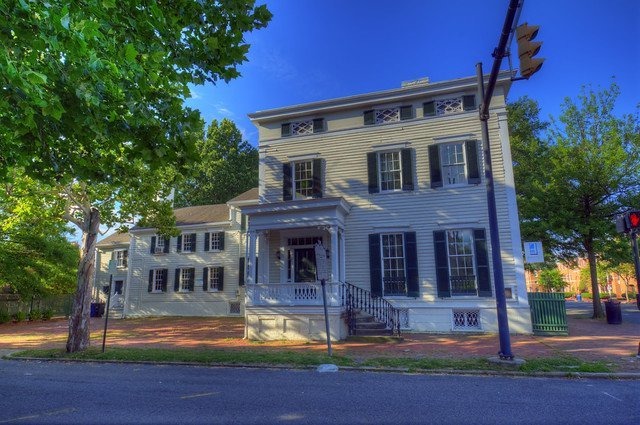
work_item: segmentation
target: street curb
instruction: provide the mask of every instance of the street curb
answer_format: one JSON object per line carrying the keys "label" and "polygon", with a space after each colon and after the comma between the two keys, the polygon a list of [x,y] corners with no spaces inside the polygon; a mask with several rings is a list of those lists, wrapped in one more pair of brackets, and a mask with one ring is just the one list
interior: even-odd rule
{"label": "street curb", "polygon": [[[416,375],[425,375],[488,376],[524,377],[579,379],[634,380],[640,380],[640,373],[625,372],[617,373],[571,372],[530,372],[490,370],[451,370],[447,369],[413,370],[406,368],[360,366],[338,366],[339,370],[354,372],[397,373]],[[71,359],[60,359],[29,357],[14,357],[10,355],[0,357],[5,360],[22,361],[59,362],[64,363],[92,363],[115,364],[133,364],[171,366],[173,365],[186,366],[265,369],[300,369],[313,370],[317,369],[318,365],[281,365],[259,364],[247,364],[181,362],[163,362],[123,360]]]}

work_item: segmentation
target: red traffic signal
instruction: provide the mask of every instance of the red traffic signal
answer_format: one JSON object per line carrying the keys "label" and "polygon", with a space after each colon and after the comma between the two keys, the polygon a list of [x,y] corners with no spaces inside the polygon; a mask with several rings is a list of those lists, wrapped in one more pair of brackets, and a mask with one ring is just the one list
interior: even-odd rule
{"label": "red traffic signal", "polygon": [[625,217],[626,227],[631,230],[640,228],[640,211],[632,211],[627,213]]}

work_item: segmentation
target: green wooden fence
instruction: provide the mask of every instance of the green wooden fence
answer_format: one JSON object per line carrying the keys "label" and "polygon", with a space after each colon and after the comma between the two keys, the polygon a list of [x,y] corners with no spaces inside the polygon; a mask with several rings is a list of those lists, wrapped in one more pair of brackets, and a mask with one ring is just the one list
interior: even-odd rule
{"label": "green wooden fence", "polygon": [[564,295],[563,293],[542,293],[538,292],[534,293],[529,292],[528,297],[530,306],[533,332],[537,335],[568,335],[568,328]]}
{"label": "green wooden fence", "polygon": [[0,310],[12,315],[20,311],[28,315],[33,310],[41,310],[50,309],[54,316],[69,316],[73,301],[73,295],[63,294],[65,295],[53,295],[41,297],[34,296],[24,299],[17,295],[4,295],[0,296]]}

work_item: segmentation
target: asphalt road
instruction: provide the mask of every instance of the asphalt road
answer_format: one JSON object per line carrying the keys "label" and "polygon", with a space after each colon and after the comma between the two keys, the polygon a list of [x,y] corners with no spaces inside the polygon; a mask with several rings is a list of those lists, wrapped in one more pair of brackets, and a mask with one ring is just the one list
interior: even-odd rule
{"label": "asphalt road", "polygon": [[[580,315],[589,316],[593,314],[593,305],[590,299],[581,302],[569,301],[566,302],[567,314],[572,315]],[[640,325],[640,311],[637,307],[636,303],[631,303],[621,302],[620,304],[623,322],[632,323]]]}
{"label": "asphalt road", "polygon": [[633,381],[414,375],[406,374],[353,372],[320,373],[313,371],[118,364],[0,361],[0,424],[118,424],[122,423],[229,424],[439,424],[454,423],[477,424],[635,424],[640,423],[640,381]]}

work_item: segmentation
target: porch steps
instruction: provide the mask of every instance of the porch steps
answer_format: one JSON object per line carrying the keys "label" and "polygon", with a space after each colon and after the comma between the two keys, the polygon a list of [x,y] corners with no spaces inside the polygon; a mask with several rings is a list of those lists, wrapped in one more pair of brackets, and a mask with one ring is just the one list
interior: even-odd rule
{"label": "porch steps", "polygon": [[392,330],[387,328],[385,324],[377,321],[375,317],[362,311],[358,311],[356,314],[356,319],[355,336],[388,336],[392,335]]}

